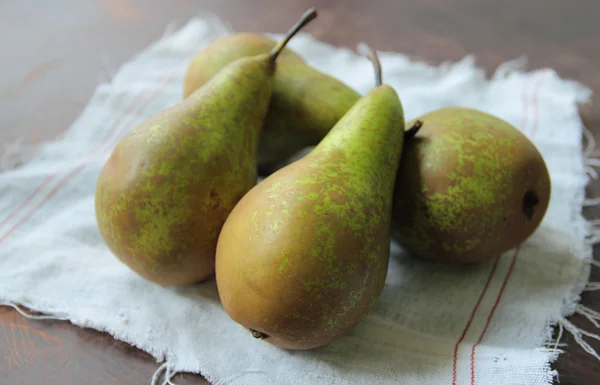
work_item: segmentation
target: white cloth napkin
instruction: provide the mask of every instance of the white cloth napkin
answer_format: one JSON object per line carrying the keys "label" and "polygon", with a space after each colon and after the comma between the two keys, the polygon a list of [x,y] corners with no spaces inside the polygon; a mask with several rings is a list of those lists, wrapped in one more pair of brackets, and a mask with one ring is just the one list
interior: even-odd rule
{"label": "white cloth napkin", "polygon": [[[100,85],[82,114],[59,140],[43,144],[25,165],[0,174],[0,299],[4,304],[21,305],[79,325],[105,331],[144,350],[163,363],[152,382],[160,383],[177,371],[199,372],[214,384],[276,385],[293,384],[512,384],[550,384],[556,374],[549,365],[560,354],[551,332],[558,325],[581,337],[581,332],[564,318],[577,311],[595,315],[577,303],[587,283],[592,254],[587,237],[595,232],[581,215],[586,182],[586,160],[592,151],[581,148],[583,128],[576,104],[588,100],[591,91],[573,82],[562,80],[550,68],[524,73],[520,62],[506,63],[489,80],[470,58],[436,67],[413,61],[398,53],[380,53],[385,81],[398,89],[408,119],[443,106],[469,106],[493,113],[514,124],[535,142],[547,162],[553,183],[551,205],[539,230],[522,246],[497,259],[469,267],[455,267],[411,259],[393,244],[387,284],[377,305],[350,335],[324,348],[305,352],[283,351],[255,338],[228,318],[220,305],[214,281],[185,287],[163,288],[141,279],[114,258],[104,244],[96,226],[93,201],[96,180],[103,165],[119,138],[146,118],[180,101],[184,73],[191,56],[214,39],[231,32],[213,16],[194,19],[177,32],[167,34],[122,67],[110,83]],[[332,47],[301,33],[289,44],[313,66],[340,79],[364,94],[374,83],[371,62],[351,50]]]}

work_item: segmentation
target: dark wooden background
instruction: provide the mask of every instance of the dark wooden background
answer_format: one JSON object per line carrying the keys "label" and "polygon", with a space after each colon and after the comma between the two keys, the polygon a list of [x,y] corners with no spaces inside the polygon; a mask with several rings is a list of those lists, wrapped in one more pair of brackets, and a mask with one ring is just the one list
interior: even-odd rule
{"label": "dark wooden background", "polygon": [[[354,48],[359,41],[365,41],[377,49],[403,52],[433,64],[460,59],[469,53],[475,55],[477,62],[491,73],[501,62],[527,55],[531,68],[548,67],[556,69],[561,76],[578,80],[600,93],[600,2],[595,0],[477,0],[319,0],[75,0],[2,0],[0,6],[0,146],[20,138],[29,144],[51,138],[69,126],[82,110],[104,73],[116,68],[161,35],[170,21],[179,26],[204,10],[212,11],[241,31],[266,32],[284,32],[306,8],[314,5],[319,11],[319,20],[306,29],[316,37],[327,42]],[[74,327],[65,322],[29,321],[8,308],[0,307],[0,383],[41,385],[56,384],[147,384],[158,365],[146,354],[113,339],[109,335]],[[600,383],[600,363],[579,348],[568,334],[563,340],[568,346],[556,365],[562,385],[596,385]],[[593,104],[582,108],[582,116],[589,129],[600,139],[600,103],[597,98]],[[600,310],[600,292],[583,294],[583,304]],[[206,383],[200,376],[182,375],[174,380],[180,385]],[[584,317],[575,316],[570,320],[586,330],[594,328]],[[600,181],[589,186],[589,195],[600,195]],[[600,218],[600,208],[584,211],[591,218]],[[590,344],[600,352],[600,343],[590,339]],[[592,277],[593,281],[600,281],[597,268]]]}

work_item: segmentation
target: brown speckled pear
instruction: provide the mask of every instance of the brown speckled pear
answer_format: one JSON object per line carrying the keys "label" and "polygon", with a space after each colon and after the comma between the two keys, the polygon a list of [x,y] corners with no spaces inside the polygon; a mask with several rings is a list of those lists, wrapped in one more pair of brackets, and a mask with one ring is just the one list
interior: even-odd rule
{"label": "brown speckled pear", "polygon": [[243,58],[231,63],[184,101],[154,116],[134,129],[120,141],[101,172],[96,189],[96,216],[100,231],[109,248],[119,259],[142,277],[162,285],[181,285],[201,281],[214,274],[214,262],[217,239],[223,223],[239,199],[256,184],[256,151],[259,135],[263,125],[273,87],[276,57],[289,39],[304,25],[317,16],[315,11],[311,9],[270,54]]}
{"label": "brown speckled pear", "polygon": [[237,205],[225,223],[217,245],[216,276],[221,302],[230,317],[249,331],[249,335],[286,349],[309,349],[325,345],[348,333],[369,310],[378,298],[384,285],[388,265],[393,188],[403,143],[404,129],[403,109],[394,89],[386,85],[379,85],[361,98],[335,126],[313,151],[303,158],[277,171],[252,189]]}
{"label": "brown speckled pear", "polygon": [[[273,171],[278,165],[304,147],[316,145],[359,98],[358,93],[340,81],[311,67],[298,55],[287,47],[282,52],[279,58],[273,93],[263,132],[259,140],[258,163],[261,173],[267,174]],[[229,63],[241,57],[268,53],[275,45],[275,41],[263,35],[251,33],[240,33],[221,38],[199,52],[189,64],[184,83],[184,98],[204,84],[222,68]]]}
{"label": "brown speckled pear", "polygon": [[481,111],[464,108],[444,108],[419,117],[422,127],[417,136],[406,142],[398,175],[394,204],[393,237],[412,254],[433,260],[456,263],[469,263],[496,257],[522,243],[537,229],[548,207],[551,189],[550,177],[543,158],[531,141],[508,122]]}

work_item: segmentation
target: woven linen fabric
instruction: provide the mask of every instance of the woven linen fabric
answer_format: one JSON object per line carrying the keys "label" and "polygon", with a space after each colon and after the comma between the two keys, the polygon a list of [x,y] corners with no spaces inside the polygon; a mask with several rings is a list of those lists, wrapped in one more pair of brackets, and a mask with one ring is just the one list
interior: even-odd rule
{"label": "woven linen fabric", "polygon": [[[585,290],[592,262],[593,227],[581,215],[591,150],[582,148],[583,128],[577,105],[590,99],[590,91],[577,83],[562,79],[551,68],[527,72],[519,61],[507,62],[488,78],[471,57],[434,67],[394,52],[381,52],[384,81],[397,89],[408,119],[445,106],[473,107],[497,115],[519,128],[535,143],[548,165],[552,182],[551,204],[540,228],[523,245],[498,258],[468,267],[433,263],[411,258],[392,242],[387,285],[373,309],[348,336],[325,347],[309,351],[286,351],[256,339],[229,318],[219,303],[215,281],[181,287],[161,287],[139,278],[110,253],[99,234],[94,213],[94,190],[100,170],[119,138],[145,119],[181,100],[183,79],[188,62],[196,52],[219,37],[233,32],[218,19],[208,15],[195,18],[178,30],[167,34],[122,66],[110,82],[98,86],[85,110],[58,140],[41,144],[23,165],[0,172],[0,301],[6,305],[23,306],[81,326],[104,331],[155,356],[159,370],[149,382],[163,383],[177,371],[202,373],[213,384],[275,385],[296,384],[413,384],[417,385],[498,384],[524,385],[551,384],[556,375],[549,364],[561,353],[552,332],[567,329],[585,346],[585,336],[564,317],[579,311],[594,317],[594,313],[578,304],[581,291]],[[340,79],[363,94],[375,84],[371,62],[351,49],[329,46],[302,32],[289,44],[313,67]],[[15,154],[4,153],[5,164]]]}

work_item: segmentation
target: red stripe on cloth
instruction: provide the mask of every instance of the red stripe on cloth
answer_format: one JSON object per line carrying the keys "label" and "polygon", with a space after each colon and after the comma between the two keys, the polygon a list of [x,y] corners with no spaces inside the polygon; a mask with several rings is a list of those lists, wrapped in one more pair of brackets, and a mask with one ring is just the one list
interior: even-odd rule
{"label": "red stripe on cloth", "polygon": [[483,289],[472,311],[469,319],[459,339],[454,347],[453,362],[453,380],[452,384],[455,385],[457,384],[457,370],[458,350],[460,345],[464,339],[478,309],[491,282],[494,275],[500,258],[496,258]]}
{"label": "red stripe on cloth", "polygon": [[[488,329],[489,325],[502,298],[504,291],[511,276],[519,254],[520,247],[519,245],[514,254],[509,269],[497,297],[493,307],[489,315],[484,328],[477,342],[471,347],[471,385],[475,385],[475,354],[477,346],[481,343]],[[531,103],[533,107],[532,122],[533,126],[531,132],[531,138],[533,139],[537,134],[539,126],[539,106],[538,99],[539,91],[545,80],[547,74],[545,71],[536,81],[532,93]]]}
{"label": "red stripe on cloth", "polygon": [[516,262],[519,253],[520,247],[518,247],[513,255],[511,263],[507,273],[500,289],[499,293],[488,317],[485,326],[476,343],[472,346],[471,353],[471,385],[475,385],[475,353],[476,347],[480,344],[484,337],[488,329],[489,325],[500,302],[504,291],[510,278]]}
{"label": "red stripe on cloth", "polygon": [[[476,313],[489,287],[489,285],[495,273],[500,257],[499,256],[496,260],[485,285],[467,323],[454,347],[453,360],[453,366],[452,385],[457,385],[457,364],[459,347],[466,335],[470,327]],[[527,96],[525,87],[522,92],[522,104],[523,108],[522,113],[522,118],[520,126],[521,130],[524,132],[528,122],[530,102]],[[536,90],[540,88],[535,86],[534,85],[532,93],[532,103],[535,99]]]}
{"label": "red stripe on cloth", "polygon": [[[0,224],[0,228],[18,214],[29,205],[41,190],[53,180],[61,172],[57,171],[50,175],[38,186],[34,190],[26,199],[3,220]],[[101,142],[92,149],[90,153],[95,153],[107,142],[109,138],[121,122],[125,115],[129,113],[133,107],[140,99],[143,93],[139,93],[129,105],[119,118],[108,131]],[[6,236],[6,235],[0,238],[0,243]],[[12,233],[12,230],[8,231]]]}
{"label": "red stripe on cloth", "polygon": [[2,227],[25,207],[31,202],[40,191],[43,188],[53,179],[54,175],[50,175],[26,198],[23,202],[4,219],[0,224],[0,229]]}
{"label": "red stripe on cloth", "polygon": [[[47,194],[45,198],[24,217],[19,221],[0,238],[0,244],[17,229],[38,211],[42,207],[69,181],[85,168],[91,161],[88,160],[73,170],[62,179],[56,187]],[[175,77],[176,73],[174,71],[165,81],[163,85],[154,90],[140,107],[140,108],[144,108],[153,100],[160,95],[160,92],[166,88],[172,79]],[[139,93],[126,110],[115,123],[111,129],[112,130],[118,125],[129,111],[130,109],[144,93]],[[104,143],[101,142],[92,152],[96,152],[101,149],[101,148]],[[52,176],[53,178],[59,173],[55,172]],[[105,141],[110,135],[105,135]],[[119,130],[120,133],[123,130]]]}
{"label": "red stripe on cloth", "polygon": [[0,244],[14,232],[21,225],[43,206],[53,196],[73,177],[83,170],[87,163],[79,166],[68,174],[67,176],[60,181],[58,185],[47,194],[46,197],[25,216],[19,221],[0,238]]}

